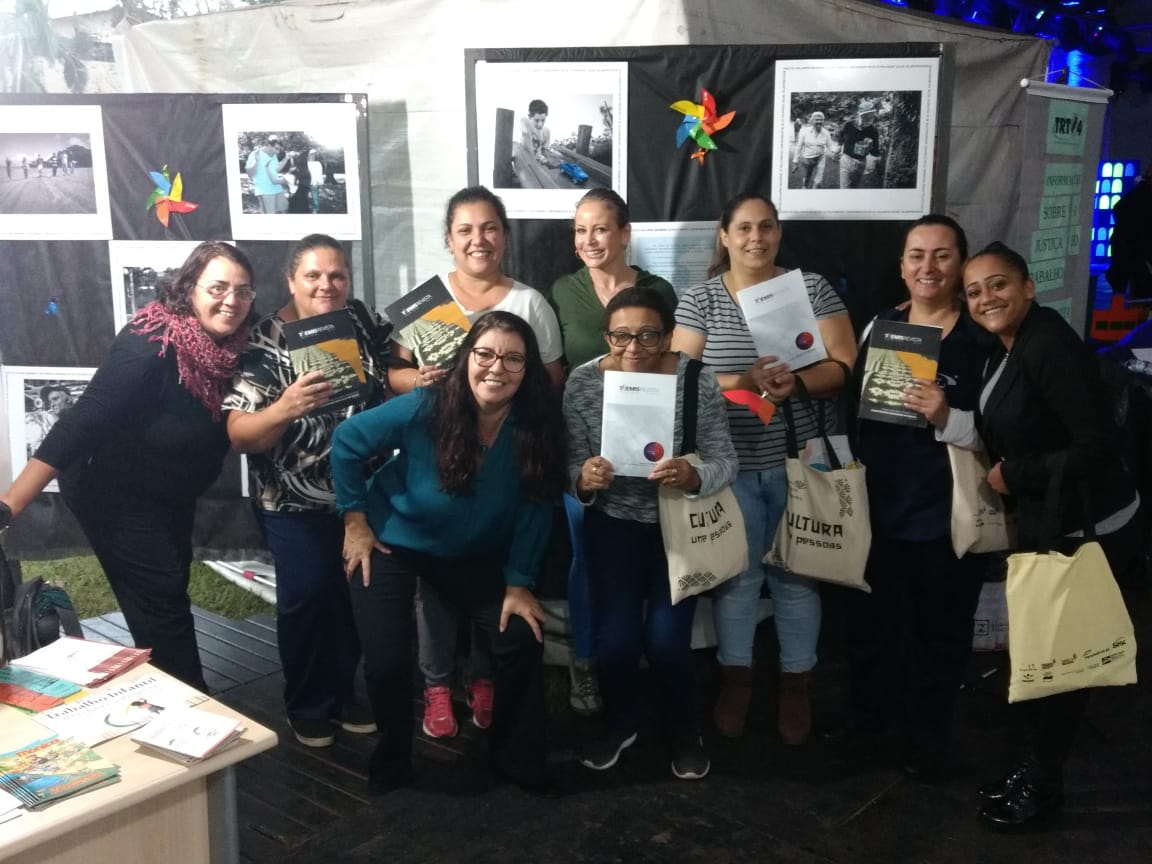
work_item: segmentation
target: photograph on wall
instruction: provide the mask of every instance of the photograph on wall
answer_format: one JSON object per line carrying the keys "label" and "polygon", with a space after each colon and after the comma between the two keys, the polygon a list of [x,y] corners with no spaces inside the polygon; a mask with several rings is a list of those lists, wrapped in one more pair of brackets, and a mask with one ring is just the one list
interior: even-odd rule
{"label": "photograph on wall", "polygon": [[[67,367],[28,367],[4,366],[4,391],[6,395],[12,477],[18,475],[60,417],[72,407],[84,391],[96,370]],[[59,491],[54,479],[44,490],[52,492]]]}
{"label": "photograph on wall", "polygon": [[609,187],[626,197],[627,109],[627,63],[496,63],[480,61],[475,64],[474,123],[477,145],[474,177],[501,196],[511,218],[572,218],[576,203],[586,190],[598,186]]}
{"label": "photograph on wall", "polygon": [[0,174],[0,237],[15,239],[107,239],[112,236],[101,110],[99,106],[0,106],[0,159],[4,160]]}
{"label": "photograph on wall", "polygon": [[163,281],[174,278],[187,257],[198,244],[194,241],[161,241],[149,242],[111,241],[109,245],[110,269],[115,332],[119,332],[135,313],[148,303],[158,298],[158,289]]}
{"label": "photograph on wall", "polygon": [[230,213],[234,238],[257,239],[280,239],[320,232],[342,239],[359,239],[361,232],[359,162],[356,121],[358,108],[355,102],[331,103],[292,103],[236,104],[222,106]]}
{"label": "photograph on wall", "polygon": [[776,128],[773,150],[772,196],[779,206],[781,218],[822,219],[914,219],[931,210],[931,174],[934,161],[939,58],[874,59],[777,61],[775,72]]}

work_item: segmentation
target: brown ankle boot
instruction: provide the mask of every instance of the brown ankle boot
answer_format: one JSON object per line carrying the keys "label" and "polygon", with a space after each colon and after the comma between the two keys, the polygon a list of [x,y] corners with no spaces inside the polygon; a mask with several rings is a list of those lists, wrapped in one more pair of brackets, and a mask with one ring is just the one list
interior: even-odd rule
{"label": "brown ankle boot", "polygon": [[791,746],[798,746],[806,743],[811,731],[812,721],[809,694],[809,672],[797,673],[781,672],[778,691],[778,729],[784,743]]}
{"label": "brown ankle boot", "polygon": [[722,686],[714,711],[714,722],[719,733],[725,737],[734,738],[739,737],[744,729],[752,692],[752,669],[748,666],[729,666],[721,665]]}

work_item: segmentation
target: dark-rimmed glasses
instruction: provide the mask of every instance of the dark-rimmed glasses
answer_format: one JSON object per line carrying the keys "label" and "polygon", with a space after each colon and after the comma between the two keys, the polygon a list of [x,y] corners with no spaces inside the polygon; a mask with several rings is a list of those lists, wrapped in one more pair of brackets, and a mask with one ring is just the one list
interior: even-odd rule
{"label": "dark-rimmed glasses", "polygon": [[491,368],[498,359],[501,363],[506,372],[517,373],[525,369],[526,359],[525,355],[517,352],[499,354],[491,349],[482,347],[476,347],[470,350],[476,364],[483,368]]}
{"label": "dark-rimmed glasses", "polygon": [[657,346],[665,335],[665,331],[653,329],[644,329],[635,334],[625,330],[606,331],[605,337],[612,346],[625,349],[634,339],[642,347],[649,348]]}

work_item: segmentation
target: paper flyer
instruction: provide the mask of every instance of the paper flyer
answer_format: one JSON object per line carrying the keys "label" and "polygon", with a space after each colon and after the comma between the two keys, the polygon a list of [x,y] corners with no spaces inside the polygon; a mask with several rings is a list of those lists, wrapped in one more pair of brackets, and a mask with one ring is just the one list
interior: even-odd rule
{"label": "paper flyer", "polygon": [[826,358],[827,354],[801,271],[797,269],[775,278],[738,291],[737,297],[760,357],[773,356],[793,369],[801,369]]}
{"label": "paper flyer", "polygon": [[648,477],[655,465],[673,455],[677,375],[605,371],[601,455],[612,464],[617,476]]}

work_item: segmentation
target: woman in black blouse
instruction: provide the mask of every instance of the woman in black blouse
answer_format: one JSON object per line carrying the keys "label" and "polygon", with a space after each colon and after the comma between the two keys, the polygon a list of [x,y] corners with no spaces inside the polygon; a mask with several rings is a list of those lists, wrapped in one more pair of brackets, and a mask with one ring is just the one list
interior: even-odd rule
{"label": "woman in black blouse", "polygon": [[[1083,542],[1084,529],[1091,525],[1114,573],[1121,574],[1136,559],[1144,537],[1140,500],[1120,456],[1112,413],[1093,357],[1076,333],[1055,310],[1038,305],[1025,259],[1004,245],[996,242],[969,259],[964,272],[965,293],[972,320],[999,338],[985,372],[977,426],[994,463],[987,480],[1016,512],[1019,550],[1051,547],[1068,555]],[[1002,778],[980,788],[981,819],[997,828],[1028,825],[1059,809],[1063,800],[1062,769],[1091,691],[1084,689],[1016,704],[1027,729],[1028,753]],[[1059,525],[1048,525],[1044,518],[1045,500],[1054,476],[1060,479]]]}
{"label": "woman in black blouse", "polygon": [[205,689],[188,594],[195,501],[216,479],[229,446],[221,411],[222,396],[236,368],[253,316],[252,267],[244,254],[227,243],[208,241],[197,246],[173,280],[161,288],[159,299],[142,308],[116,338],[109,353],[75,405],[62,414],[38,450],[0,500],[16,516],[58,474],[62,496],[79,521],[113,589],[137,647],[151,647],[153,664],[197,688]]}

